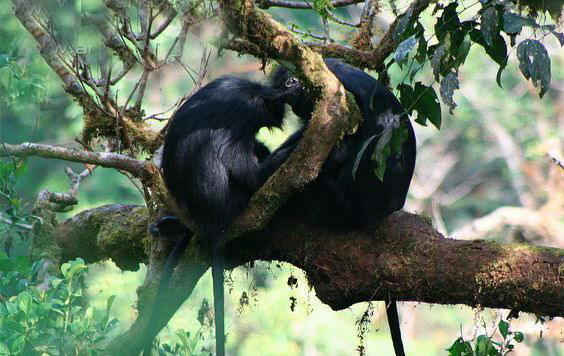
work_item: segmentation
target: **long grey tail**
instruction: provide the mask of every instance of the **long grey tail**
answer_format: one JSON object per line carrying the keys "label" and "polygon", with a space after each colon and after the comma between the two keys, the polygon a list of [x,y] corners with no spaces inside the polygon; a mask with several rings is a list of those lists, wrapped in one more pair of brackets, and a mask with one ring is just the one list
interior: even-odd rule
{"label": "long grey tail", "polygon": [[405,356],[405,353],[402,340],[397,307],[397,303],[393,300],[389,300],[386,306],[386,310],[390,332],[392,340],[395,353],[396,356]]}
{"label": "long grey tail", "polygon": [[216,343],[216,356],[225,356],[225,333],[224,318],[225,320],[224,311],[224,250],[221,241],[221,236],[215,236],[212,241],[212,268],[211,266],[213,285],[214,307],[215,337]]}
{"label": "long grey tail", "polygon": [[[158,287],[157,294],[152,307],[148,327],[150,328],[155,324],[158,319],[159,309],[159,304],[163,299],[170,283],[173,271],[188,246],[188,237],[185,233],[182,238],[177,243],[167,258],[161,276]],[[149,344],[145,349],[144,355],[150,355],[150,349],[151,345]]]}

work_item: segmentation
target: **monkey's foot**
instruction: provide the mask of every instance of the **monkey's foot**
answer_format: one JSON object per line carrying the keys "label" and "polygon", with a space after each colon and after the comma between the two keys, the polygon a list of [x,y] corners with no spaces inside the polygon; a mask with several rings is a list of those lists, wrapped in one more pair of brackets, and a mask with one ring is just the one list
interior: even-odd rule
{"label": "monkey's foot", "polygon": [[181,234],[185,234],[188,230],[180,221],[179,219],[174,216],[170,215],[166,215],[156,221],[149,227],[149,231],[153,237],[172,237],[177,236]]}

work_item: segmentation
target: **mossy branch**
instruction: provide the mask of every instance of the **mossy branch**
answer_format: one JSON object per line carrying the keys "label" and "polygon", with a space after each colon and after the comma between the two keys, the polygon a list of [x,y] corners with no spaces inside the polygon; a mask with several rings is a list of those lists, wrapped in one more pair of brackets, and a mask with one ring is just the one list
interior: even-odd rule
{"label": "mossy branch", "polygon": [[[250,233],[228,244],[228,264],[230,268],[255,260],[284,261],[304,270],[319,299],[334,309],[343,309],[359,302],[388,299],[444,304],[463,304],[475,307],[503,308],[549,316],[564,316],[564,250],[520,244],[504,244],[483,240],[467,241],[444,238],[423,217],[403,212],[397,212],[386,219],[373,231],[358,231],[344,234],[331,232],[303,223],[298,217],[277,215],[264,230]],[[91,263],[111,258],[120,268],[131,269],[148,259],[146,246],[151,238],[146,234],[147,208],[115,205],[85,211],[59,225],[55,234],[65,259],[80,257]],[[167,300],[158,301],[161,313],[157,333],[189,295],[200,277],[210,265],[206,255],[199,254],[196,245],[191,245],[181,264],[176,268]],[[150,307],[155,285],[144,285],[139,295],[139,317],[132,328],[112,343],[120,355],[136,354],[142,346],[134,344],[153,336],[144,334],[149,313],[143,311]]]}

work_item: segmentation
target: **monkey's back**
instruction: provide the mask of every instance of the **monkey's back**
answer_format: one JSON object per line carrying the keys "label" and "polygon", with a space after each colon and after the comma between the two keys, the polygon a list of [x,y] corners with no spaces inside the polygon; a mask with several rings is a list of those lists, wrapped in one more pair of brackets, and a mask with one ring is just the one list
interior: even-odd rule
{"label": "monkey's back", "polygon": [[263,123],[256,118],[267,119],[267,110],[260,100],[262,86],[244,79],[227,76],[214,80],[193,94],[180,108],[170,123],[164,144],[162,164],[164,178],[168,189],[180,205],[185,208],[201,227],[220,224],[228,224],[246,205],[253,192],[257,189],[259,173],[257,161],[253,154],[255,134]]}

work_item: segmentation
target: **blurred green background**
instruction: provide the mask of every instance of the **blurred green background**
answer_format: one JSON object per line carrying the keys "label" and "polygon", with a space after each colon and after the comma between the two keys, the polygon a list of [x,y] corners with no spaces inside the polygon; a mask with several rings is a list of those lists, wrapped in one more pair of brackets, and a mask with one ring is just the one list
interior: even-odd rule
{"label": "blurred green background", "polygon": [[[564,51],[551,36],[542,39],[552,59],[552,88],[541,101],[536,90],[520,74],[514,53],[502,77],[503,89],[495,84],[496,66],[484,53],[483,49],[474,47],[460,75],[461,89],[454,95],[458,106],[453,116],[444,111],[442,130],[415,125],[419,148],[416,172],[406,210],[428,215],[442,232],[454,235],[470,222],[504,207],[519,207],[530,202],[544,219],[544,225],[530,229],[504,225],[481,236],[502,241],[522,241],[564,248],[562,178],[556,177],[549,153],[562,156],[564,133]],[[227,274],[228,294],[226,309],[228,350],[230,355],[352,355],[360,345],[359,320],[367,310],[374,308],[364,342],[367,355],[393,355],[383,302],[358,304],[337,313],[319,302],[300,270],[285,264],[257,262],[253,267],[241,267]],[[36,44],[14,16],[9,6],[1,6],[0,14],[0,56],[14,58],[22,72],[18,78],[4,67],[0,67],[0,141],[8,143],[34,142],[75,147],[74,138],[80,136],[82,111],[62,90],[60,81],[39,55]],[[459,335],[469,339],[478,334],[493,333],[500,318],[507,316],[507,311],[487,310],[481,311],[461,306],[445,306],[416,303],[400,303],[400,319],[406,350],[409,355],[441,355]],[[111,261],[90,266],[86,284],[89,303],[102,308],[110,296],[117,295],[113,310],[120,323],[116,332],[126,330],[135,318],[136,288],[142,283],[146,269],[142,264],[136,272],[120,271]],[[62,40],[85,54],[91,63],[107,61],[108,55],[95,28],[81,23],[80,12],[96,13],[102,11],[102,2],[58,1],[46,1],[44,7],[50,9]],[[71,212],[57,216],[61,221],[83,210],[110,203],[143,204],[142,196],[125,176],[113,170],[99,168],[81,184],[78,206]],[[517,346],[515,355],[564,355],[564,323],[561,318],[541,324],[532,316],[524,315],[512,322],[512,328],[525,332],[525,342]],[[147,114],[169,111],[180,97],[189,91],[193,84],[182,65],[172,63],[150,79],[144,107]],[[68,190],[68,180],[62,169],[67,166],[80,170],[82,165],[52,160],[30,158],[26,175],[17,182],[16,189],[25,204],[31,204],[41,187],[63,192]],[[161,335],[162,340],[175,340],[174,330],[202,331],[201,346],[208,347],[213,341],[210,327],[200,327],[197,316],[204,299],[211,300],[211,278],[207,275]],[[219,58],[213,46],[207,80],[229,73],[265,80],[260,63],[253,58],[224,51]],[[198,69],[203,46],[219,32],[214,24],[202,24],[190,33],[183,55],[183,63]],[[320,31],[319,17],[312,11],[277,10],[270,11],[279,20]],[[280,143],[297,124],[291,116],[285,130],[261,131],[260,138],[273,148]],[[120,92],[129,93],[141,73],[137,71],[129,74],[120,85]],[[335,12],[344,19],[358,19],[361,6],[352,6]],[[346,41],[350,36],[350,29],[333,24],[330,29],[335,38]],[[394,64],[389,71],[393,87],[404,79],[405,73]],[[165,31],[160,40],[164,48],[173,41],[179,24]],[[17,240],[13,250],[24,254],[28,241]],[[382,24],[391,21],[389,6],[383,4]],[[511,158],[516,148],[524,160],[517,168]],[[431,84],[433,75],[426,69],[418,79]],[[298,279],[297,287],[289,287],[287,281],[291,275]],[[154,122],[155,129],[163,124]]]}

